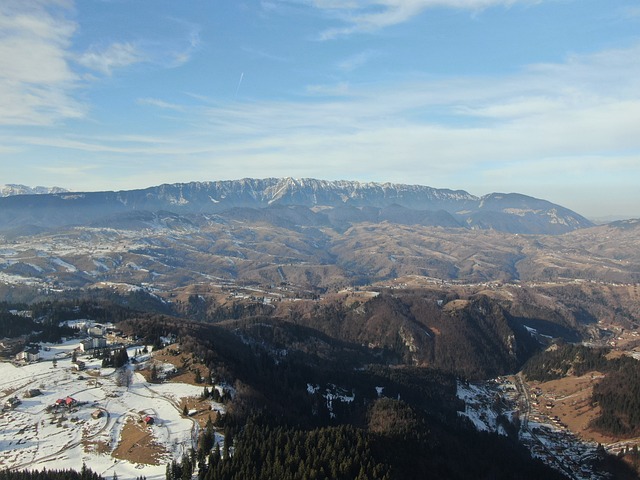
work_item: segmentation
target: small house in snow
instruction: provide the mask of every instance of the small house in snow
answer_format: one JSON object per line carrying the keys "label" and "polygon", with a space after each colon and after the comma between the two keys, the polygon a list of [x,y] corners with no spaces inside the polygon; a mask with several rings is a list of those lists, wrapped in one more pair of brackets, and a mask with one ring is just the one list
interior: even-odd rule
{"label": "small house in snow", "polygon": [[153,425],[154,423],[154,418],[148,415],[143,418],[144,423],[148,425]]}
{"label": "small house in snow", "polygon": [[35,389],[30,389],[26,391],[24,395],[26,399],[27,398],[32,398],[38,396],[40,396],[42,393],[40,389],[34,388]]}
{"label": "small house in snow", "polygon": [[39,350],[36,348],[27,348],[16,355],[16,360],[21,361],[30,362],[34,362],[40,360]]}
{"label": "small house in snow", "polygon": [[93,419],[98,419],[102,417],[104,413],[102,410],[98,409],[94,411],[93,411],[91,415]]}
{"label": "small house in snow", "polygon": [[14,396],[6,400],[5,405],[8,408],[12,409],[16,407],[22,403],[18,398]]}

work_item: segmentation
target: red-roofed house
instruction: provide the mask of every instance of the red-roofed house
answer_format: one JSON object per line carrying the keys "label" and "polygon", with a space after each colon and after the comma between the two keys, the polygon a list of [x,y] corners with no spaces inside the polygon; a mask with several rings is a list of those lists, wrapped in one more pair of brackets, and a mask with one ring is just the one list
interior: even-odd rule
{"label": "red-roofed house", "polygon": [[73,397],[68,396],[65,398],[57,399],[55,403],[58,406],[63,406],[70,407],[74,406],[77,402]]}

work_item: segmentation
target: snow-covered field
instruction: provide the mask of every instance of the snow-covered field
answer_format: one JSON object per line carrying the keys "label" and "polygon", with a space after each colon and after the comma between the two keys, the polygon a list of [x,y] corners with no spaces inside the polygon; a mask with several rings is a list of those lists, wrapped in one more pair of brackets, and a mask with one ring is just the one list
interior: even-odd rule
{"label": "snow-covered field", "polygon": [[[118,478],[125,479],[143,476],[150,479],[164,479],[166,464],[173,458],[180,459],[197,438],[198,426],[194,419],[182,417],[180,398],[200,396],[203,387],[176,383],[154,384],[147,383],[142,375],[132,372],[130,386],[118,386],[119,373],[110,368],[100,368],[100,360],[79,358],[86,363],[86,371],[74,371],[70,353],[79,343],[70,342],[60,345],[49,345],[50,350],[40,352],[56,362],[46,360],[19,367],[6,363],[0,363],[0,397],[3,406],[9,398],[16,396],[23,402],[12,409],[6,408],[0,415],[0,468],[56,469],[67,468],[80,469],[83,464],[109,479],[116,473]],[[164,446],[165,452],[157,465],[137,464],[114,458],[111,454],[118,444],[123,426],[130,419],[139,422],[148,415],[154,418],[154,424],[144,426],[155,442]],[[52,408],[56,400],[71,397],[77,401],[76,406]],[[43,394],[25,399],[25,391],[38,388]],[[223,408],[218,404],[211,404],[214,410]],[[137,360],[146,361],[140,355]],[[101,411],[102,415],[98,418],[97,411]]]}

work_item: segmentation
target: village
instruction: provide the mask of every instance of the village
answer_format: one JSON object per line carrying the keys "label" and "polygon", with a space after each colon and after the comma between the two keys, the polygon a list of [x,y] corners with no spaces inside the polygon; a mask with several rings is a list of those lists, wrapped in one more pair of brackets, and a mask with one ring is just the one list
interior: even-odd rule
{"label": "village", "polygon": [[[163,338],[168,348],[152,352],[151,345],[141,345],[132,338],[126,338],[110,324],[101,324],[88,320],[69,322],[79,335],[60,344],[29,344],[9,361],[0,362],[0,468],[70,468],[78,470],[85,464],[101,475],[108,477],[160,479],[165,477],[166,464],[189,453],[196,444],[199,431],[206,422],[225,413],[224,404],[202,396],[205,385],[194,381],[194,367],[181,372],[181,368],[195,361],[176,354],[179,348],[172,343],[176,338]],[[104,358],[116,358],[116,354],[126,354],[129,361],[121,366],[105,366]],[[220,393],[216,397],[230,394],[230,386],[208,385]],[[149,371],[157,372],[160,381],[149,382]],[[216,432],[216,442],[223,443],[223,436]],[[203,367],[198,366],[198,375]]]}
{"label": "village", "polygon": [[551,412],[551,401],[547,399],[540,388],[531,389],[520,374],[478,383],[458,383],[458,397],[465,401],[465,411],[458,414],[469,419],[478,430],[493,432],[516,438],[530,451],[531,455],[573,479],[578,480],[602,480],[610,477],[596,472],[594,466],[605,451],[605,447],[595,442],[580,440],[557,415]]}

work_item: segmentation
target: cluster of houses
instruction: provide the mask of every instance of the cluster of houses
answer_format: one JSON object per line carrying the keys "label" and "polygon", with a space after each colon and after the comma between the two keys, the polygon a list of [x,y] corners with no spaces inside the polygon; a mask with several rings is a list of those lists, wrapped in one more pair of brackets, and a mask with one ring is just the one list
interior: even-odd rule
{"label": "cluster of houses", "polygon": [[58,407],[62,407],[71,408],[77,405],[78,404],[77,400],[69,396],[68,396],[64,398],[60,398],[55,401],[55,406]]}
{"label": "cluster of houses", "polygon": [[104,324],[97,323],[91,320],[76,320],[67,322],[68,326],[77,330],[89,336],[80,342],[80,350],[83,352],[87,352],[106,347],[108,343],[106,335],[114,332],[114,325],[110,323]]}
{"label": "cluster of houses", "polygon": [[[79,350],[83,353],[88,353],[105,348],[110,345],[114,344],[118,336],[121,336],[121,332],[117,332],[112,323],[101,324],[91,320],[75,320],[67,322],[68,326],[77,330],[82,333],[88,336],[79,342]],[[15,357],[15,361],[22,363],[38,362],[42,357],[39,344],[27,344]],[[75,368],[82,369],[81,361]],[[112,335],[111,342],[107,337]],[[11,346],[15,349],[15,344]],[[48,350],[47,346],[44,350]],[[116,344],[121,346],[121,343]]]}
{"label": "cluster of houses", "polygon": [[40,350],[39,346],[35,345],[27,345],[25,349],[18,353],[15,357],[16,361],[29,363],[31,362],[35,362],[40,360]]}
{"label": "cluster of houses", "polygon": [[[7,399],[4,404],[3,409],[14,409],[22,403],[22,402],[16,395]],[[41,389],[33,388],[25,391],[24,394],[24,398],[32,398],[37,396],[42,395]]]}
{"label": "cluster of houses", "polygon": [[12,356],[17,349],[22,348],[24,342],[23,338],[2,338],[0,341],[0,357],[8,357]]}
{"label": "cluster of houses", "polygon": [[[75,353],[91,353],[108,348],[120,348],[127,340],[122,338],[122,332],[116,331],[112,323],[101,324],[91,320],[74,320],[66,322],[68,326],[77,330],[82,334],[86,334],[86,338],[80,341]],[[25,344],[23,350],[14,356],[16,361],[23,363],[38,362],[42,357],[40,344]],[[57,399],[52,405],[47,406],[48,411],[60,409],[69,409],[82,405],[76,399],[70,396]],[[7,398],[3,406],[4,409],[14,409],[22,403],[18,396]],[[86,369],[85,362],[78,359],[74,352],[72,363],[72,368],[79,371]],[[40,389],[28,389],[24,394],[25,399],[43,394]],[[145,414],[139,419],[147,425],[154,425],[155,417]],[[95,419],[101,418],[105,413],[103,409],[98,408],[90,415]],[[175,342],[176,337],[172,335],[165,339],[166,344]],[[14,349],[17,344],[5,345]],[[49,351],[50,347],[44,347],[44,350]]]}
{"label": "cluster of houses", "polygon": [[[20,405],[23,402],[16,396],[8,398],[5,402],[4,407],[6,409],[13,409]],[[35,388],[34,389],[30,389],[25,392],[24,395],[25,398],[32,398],[40,395],[43,393],[39,389]]]}

